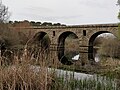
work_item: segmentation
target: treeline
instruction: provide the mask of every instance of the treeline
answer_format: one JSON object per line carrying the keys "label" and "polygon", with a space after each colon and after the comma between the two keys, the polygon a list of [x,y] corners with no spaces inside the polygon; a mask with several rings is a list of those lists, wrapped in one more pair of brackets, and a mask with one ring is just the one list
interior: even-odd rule
{"label": "treeline", "polygon": [[15,26],[20,25],[24,25],[37,26],[67,26],[64,24],[58,23],[44,22],[43,23],[41,22],[31,21],[26,20],[22,21],[9,21],[8,24]]}

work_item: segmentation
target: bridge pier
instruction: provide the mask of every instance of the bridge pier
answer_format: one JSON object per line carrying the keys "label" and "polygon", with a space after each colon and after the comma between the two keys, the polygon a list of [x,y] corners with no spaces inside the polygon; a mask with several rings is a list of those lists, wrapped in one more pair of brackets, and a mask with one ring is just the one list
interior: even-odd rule
{"label": "bridge pier", "polygon": [[57,39],[54,37],[52,37],[50,47],[50,66],[54,67],[58,67],[58,66],[63,64],[59,61],[58,56],[58,50],[57,46],[58,48]]}
{"label": "bridge pier", "polygon": [[88,43],[87,38],[88,37],[84,36],[83,35],[82,40],[80,44],[80,51],[79,49],[80,53],[81,58],[80,56],[81,62],[82,67],[83,66],[87,64],[89,64],[88,55],[88,48],[87,44],[88,46],[87,41]]}

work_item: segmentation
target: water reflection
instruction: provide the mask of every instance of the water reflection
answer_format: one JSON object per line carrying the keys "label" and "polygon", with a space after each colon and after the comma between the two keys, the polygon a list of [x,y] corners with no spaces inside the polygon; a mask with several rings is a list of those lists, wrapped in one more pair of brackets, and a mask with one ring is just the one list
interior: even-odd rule
{"label": "water reflection", "polygon": [[98,53],[98,49],[94,48],[93,49],[93,53],[95,62],[99,62],[100,60],[100,54]]}
{"label": "water reflection", "polygon": [[[93,55],[95,62],[99,62],[100,60],[100,55],[98,51],[98,49],[94,48],[93,51]],[[76,55],[72,57],[72,61],[76,61],[80,59],[80,54],[76,54]]]}
{"label": "water reflection", "polygon": [[99,54],[97,52],[95,55],[95,62],[99,62],[100,60]]}
{"label": "water reflection", "polygon": [[80,56],[78,53],[77,55],[76,55],[71,59],[74,61],[75,61],[79,60]]}

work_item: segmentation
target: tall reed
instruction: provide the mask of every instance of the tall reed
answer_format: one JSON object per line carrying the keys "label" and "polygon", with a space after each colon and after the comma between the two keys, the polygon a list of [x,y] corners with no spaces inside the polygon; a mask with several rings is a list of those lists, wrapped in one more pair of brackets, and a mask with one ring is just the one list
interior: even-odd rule
{"label": "tall reed", "polygon": [[4,64],[6,63],[4,57],[0,57],[0,90],[48,90],[50,89],[53,82],[54,81],[52,73],[48,72],[49,71],[45,68],[47,68],[44,63],[43,65],[42,63],[42,67],[37,69],[37,70],[33,68],[32,67],[32,57],[28,55],[28,53],[26,49],[25,50],[23,54],[20,58],[18,56],[14,56],[12,62],[12,64],[10,65]]}

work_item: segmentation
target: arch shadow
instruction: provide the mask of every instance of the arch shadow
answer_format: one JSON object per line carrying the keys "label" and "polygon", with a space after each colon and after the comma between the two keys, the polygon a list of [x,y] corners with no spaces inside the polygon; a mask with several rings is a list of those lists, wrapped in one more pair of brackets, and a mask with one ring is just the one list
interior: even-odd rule
{"label": "arch shadow", "polygon": [[65,52],[65,40],[68,36],[72,34],[73,36],[73,38],[78,38],[78,37],[75,33],[70,31],[65,31],[67,32],[64,32],[59,36],[58,41],[57,52],[59,61],[63,64],[66,65],[72,65],[73,64],[70,60],[69,61],[65,55],[64,50]]}
{"label": "arch shadow", "polygon": [[35,43],[39,46],[43,47],[45,49],[49,47],[51,42],[49,37],[47,33],[42,31],[43,32],[39,32],[34,36],[33,41]]}
{"label": "arch shadow", "polygon": [[31,49],[30,49],[32,52],[31,51],[32,55],[34,52],[34,58],[39,57],[41,59],[47,59],[50,53],[50,44],[51,42],[49,37],[47,33],[42,31],[43,32],[39,32],[36,34],[35,35],[32,40],[30,46]]}

